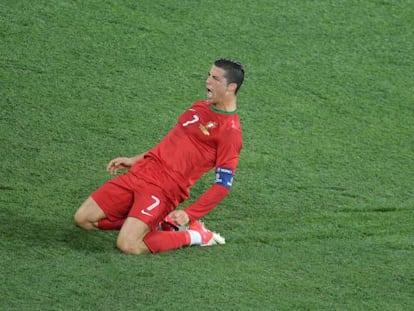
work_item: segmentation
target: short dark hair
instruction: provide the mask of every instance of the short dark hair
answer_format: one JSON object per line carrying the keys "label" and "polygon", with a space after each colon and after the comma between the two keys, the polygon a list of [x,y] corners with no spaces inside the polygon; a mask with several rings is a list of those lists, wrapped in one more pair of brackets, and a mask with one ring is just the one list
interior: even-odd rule
{"label": "short dark hair", "polygon": [[217,67],[222,68],[225,72],[225,77],[228,83],[235,83],[238,85],[235,91],[236,95],[238,91],[244,80],[244,69],[242,65],[239,61],[233,59],[229,59],[223,58],[215,61],[214,64]]}

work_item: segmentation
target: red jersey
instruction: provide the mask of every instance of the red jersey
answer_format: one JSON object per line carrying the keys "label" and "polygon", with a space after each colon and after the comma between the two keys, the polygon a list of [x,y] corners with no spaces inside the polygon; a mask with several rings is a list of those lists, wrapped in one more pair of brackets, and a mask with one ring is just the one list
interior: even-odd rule
{"label": "red jersey", "polygon": [[[176,189],[175,198],[180,202],[187,198],[189,194],[189,188],[207,172],[216,167],[216,183],[193,204],[186,209],[191,219],[200,218],[209,212],[228,193],[238,163],[238,159],[242,146],[242,135],[240,122],[238,114],[234,112],[229,113],[217,109],[210,103],[203,101],[196,102],[178,118],[178,122],[165,138],[146,154],[146,158],[153,159],[175,183]],[[170,191],[175,188],[169,187]]]}

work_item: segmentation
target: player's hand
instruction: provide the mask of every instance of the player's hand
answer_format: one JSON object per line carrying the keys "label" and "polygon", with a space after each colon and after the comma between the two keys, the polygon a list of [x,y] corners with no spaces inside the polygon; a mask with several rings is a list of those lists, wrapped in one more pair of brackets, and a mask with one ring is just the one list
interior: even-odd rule
{"label": "player's hand", "polygon": [[189,221],[190,220],[188,215],[185,211],[181,210],[174,210],[176,211],[172,211],[169,215],[179,226],[183,226],[187,224]]}
{"label": "player's hand", "polygon": [[106,169],[109,173],[114,174],[116,174],[119,170],[126,169],[130,168],[134,163],[133,159],[131,158],[123,157],[119,157],[110,161]]}

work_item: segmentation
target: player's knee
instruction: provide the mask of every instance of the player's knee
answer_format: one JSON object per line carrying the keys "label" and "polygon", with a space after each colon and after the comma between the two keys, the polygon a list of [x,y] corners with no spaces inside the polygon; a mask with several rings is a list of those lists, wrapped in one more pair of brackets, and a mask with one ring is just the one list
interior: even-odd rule
{"label": "player's knee", "polygon": [[117,242],[117,248],[122,252],[128,254],[134,254],[137,252],[137,248],[136,244],[138,243],[131,243],[133,242],[129,240],[124,238],[118,237]]}
{"label": "player's knee", "polygon": [[79,212],[76,212],[74,216],[74,224],[79,227],[85,229],[84,226],[85,228],[85,222],[83,218],[80,214]]}
{"label": "player's knee", "polygon": [[143,241],[138,241],[125,238],[119,236],[117,240],[117,248],[122,252],[126,254],[133,254],[137,255],[147,253],[149,252],[148,249]]}
{"label": "player's knee", "polygon": [[81,210],[79,210],[75,213],[74,217],[74,221],[75,225],[81,228],[86,230],[90,230],[94,229],[94,228],[93,224],[88,221],[84,214]]}
{"label": "player's knee", "polygon": [[102,210],[93,199],[92,197],[88,197],[88,198],[79,208],[76,212],[74,216],[74,223],[79,227],[86,230],[94,230],[99,228],[97,224],[99,220],[104,218],[106,216]]}

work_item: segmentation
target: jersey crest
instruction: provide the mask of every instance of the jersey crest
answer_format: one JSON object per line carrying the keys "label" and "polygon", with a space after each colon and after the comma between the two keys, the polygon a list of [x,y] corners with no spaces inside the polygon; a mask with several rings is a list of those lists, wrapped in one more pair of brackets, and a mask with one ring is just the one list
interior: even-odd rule
{"label": "jersey crest", "polygon": [[210,134],[209,129],[213,129],[217,127],[217,123],[212,121],[210,121],[205,124],[206,125],[200,124],[200,126],[199,127],[203,134],[207,136],[211,135]]}

